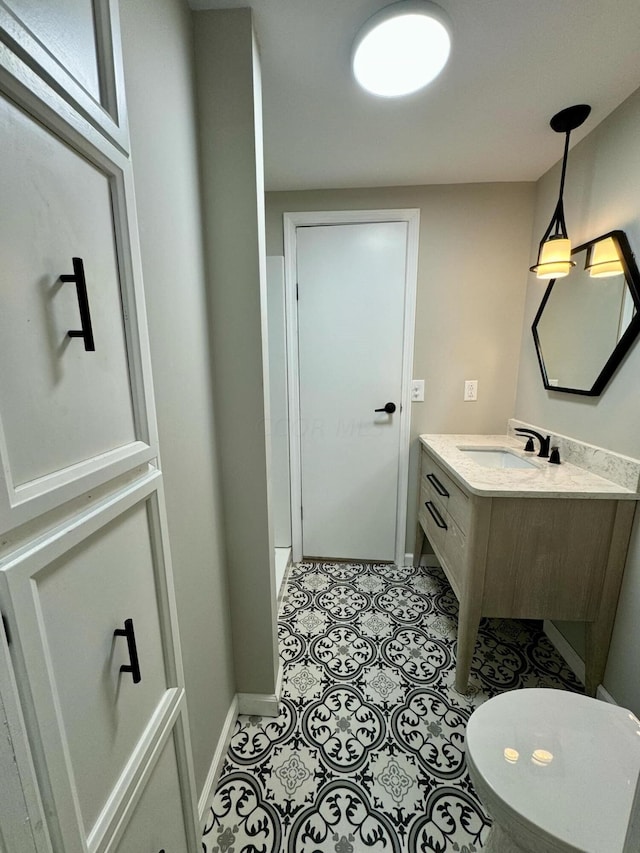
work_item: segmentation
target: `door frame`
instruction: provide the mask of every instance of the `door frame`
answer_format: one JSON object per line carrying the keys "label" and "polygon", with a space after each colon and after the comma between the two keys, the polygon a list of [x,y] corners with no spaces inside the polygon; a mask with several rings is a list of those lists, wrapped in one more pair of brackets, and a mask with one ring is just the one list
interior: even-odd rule
{"label": "door frame", "polygon": [[283,213],[285,275],[285,304],[287,347],[287,379],[289,395],[288,415],[290,454],[292,544],[292,561],[299,562],[302,558],[302,515],[297,511],[302,505],[298,325],[296,288],[297,284],[297,251],[296,230],[297,226],[312,226],[390,222],[407,222],[407,246],[404,297],[404,321],[398,466],[398,494],[396,519],[395,563],[403,566],[405,559],[406,524],[407,513],[411,411],[410,383],[412,378],[415,328],[420,209],[408,209],[289,212]]}

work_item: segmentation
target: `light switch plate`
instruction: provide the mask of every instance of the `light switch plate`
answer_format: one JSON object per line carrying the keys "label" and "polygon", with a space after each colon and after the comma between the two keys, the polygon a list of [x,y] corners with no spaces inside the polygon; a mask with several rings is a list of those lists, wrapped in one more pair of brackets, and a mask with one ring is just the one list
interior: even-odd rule
{"label": "light switch plate", "polygon": [[411,402],[424,402],[424,380],[414,379],[411,384]]}

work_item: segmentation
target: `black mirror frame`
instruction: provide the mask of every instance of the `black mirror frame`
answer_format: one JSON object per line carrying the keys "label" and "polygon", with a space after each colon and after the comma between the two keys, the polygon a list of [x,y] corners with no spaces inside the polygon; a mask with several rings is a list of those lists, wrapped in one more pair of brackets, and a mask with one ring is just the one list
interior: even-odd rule
{"label": "black mirror frame", "polygon": [[584,243],[574,249],[571,254],[576,255],[595,243],[610,237],[615,239],[619,247],[624,273],[636,310],[635,314],[592,386],[589,390],[550,385],[544,363],[537,327],[557,279],[550,280],[532,325],[532,331],[539,365],[545,389],[556,392],[570,393],[585,396],[599,396],[630,349],[640,331],[640,275],[635,259],[625,232],[620,230],[614,230]]}

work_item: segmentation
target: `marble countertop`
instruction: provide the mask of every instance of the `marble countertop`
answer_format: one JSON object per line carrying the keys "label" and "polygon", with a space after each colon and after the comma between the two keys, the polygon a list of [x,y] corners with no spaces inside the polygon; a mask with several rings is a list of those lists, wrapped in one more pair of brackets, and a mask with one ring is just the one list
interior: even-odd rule
{"label": "marble countertop", "polygon": [[[619,499],[638,500],[640,496],[637,492],[568,462],[555,465],[532,454],[523,452],[524,439],[516,439],[508,435],[481,435],[428,434],[419,436],[421,443],[430,450],[438,462],[461,483],[464,489],[474,494],[484,496],[565,498],[604,499]],[[480,465],[462,451],[460,448],[506,448],[534,464],[534,468],[493,468]]]}

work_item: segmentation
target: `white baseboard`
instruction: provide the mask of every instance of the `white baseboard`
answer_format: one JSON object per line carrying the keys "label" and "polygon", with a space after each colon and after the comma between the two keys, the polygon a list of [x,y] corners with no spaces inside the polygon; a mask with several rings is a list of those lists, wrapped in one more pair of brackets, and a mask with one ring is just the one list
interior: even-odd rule
{"label": "white baseboard", "polygon": [[276,558],[276,592],[278,610],[285,595],[289,574],[293,565],[291,548],[275,548]]}
{"label": "white baseboard", "polygon": [[[433,554],[428,554],[426,553],[421,556],[420,565],[433,567],[434,566],[440,566],[438,558]],[[405,559],[404,566],[409,567],[413,565],[413,553],[405,553]]]}
{"label": "white baseboard", "polygon": [[285,589],[285,583],[288,571],[292,564],[291,553],[291,547],[275,547],[276,591],[276,599],[280,601]]}
{"label": "white baseboard", "polygon": [[279,713],[279,700],[277,695],[273,694],[238,693],[238,703],[239,713],[243,715],[276,717]]}
{"label": "white baseboard", "polygon": [[281,692],[283,672],[281,663],[279,666],[274,694],[265,694],[241,693],[237,694],[238,702],[238,709],[240,714],[249,715],[275,717],[279,716],[279,705]]}
{"label": "white baseboard", "polygon": [[554,623],[546,619],[543,623],[543,631],[578,679],[583,683],[585,679],[585,663],[575,650],[557,628]]}
{"label": "white baseboard", "polygon": [[597,698],[598,698],[611,704],[616,705],[618,704],[609,692],[600,684],[597,690]]}
{"label": "white baseboard", "polygon": [[[585,678],[585,663],[579,655],[557,628],[550,620],[543,621],[543,631],[578,679],[584,684]],[[597,689],[596,697],[611,704],[617,705],[617,703],[608,691],[600,684]]]}
{"label": "white baseboard", "polygon": [[198,802],[198,811],[201,828],[203,830],[219,778],[233,732],[238,712],[238,697],[234,696],[225,720],[205,783]]}

